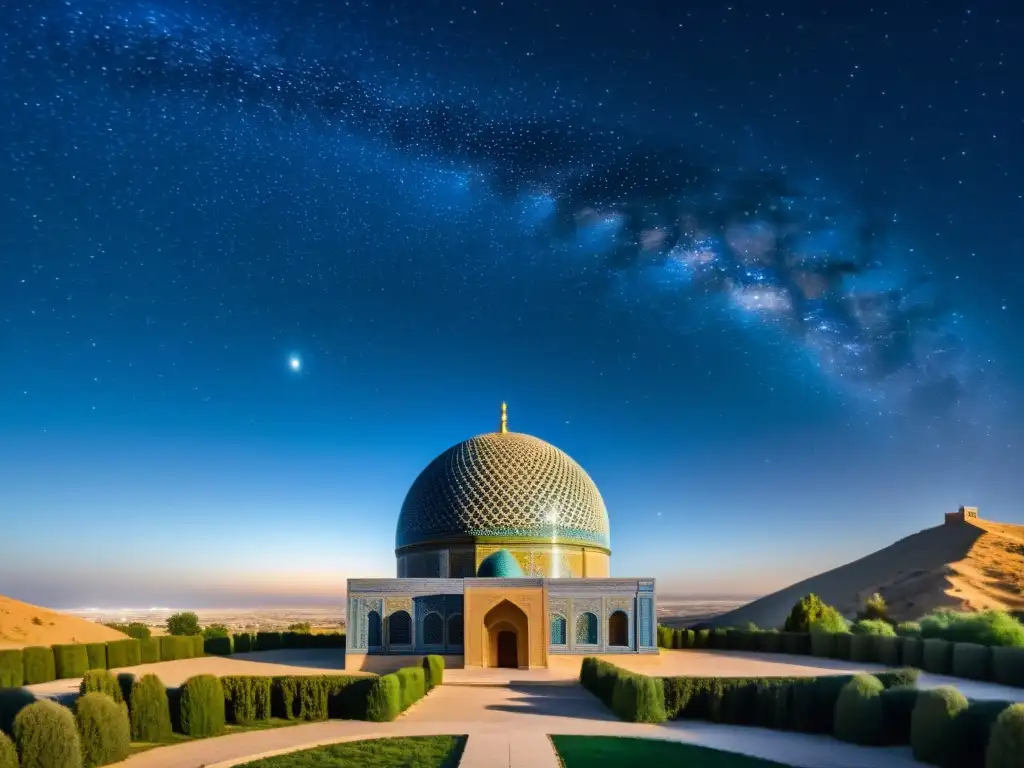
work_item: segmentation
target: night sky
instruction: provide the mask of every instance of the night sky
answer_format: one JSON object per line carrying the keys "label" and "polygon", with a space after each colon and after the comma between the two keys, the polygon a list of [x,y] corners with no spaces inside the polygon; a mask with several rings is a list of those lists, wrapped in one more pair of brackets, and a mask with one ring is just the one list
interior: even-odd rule
{"label": "night sky", "polygon": [[131,2],[14,2],[0,24],[0,593],[55,607],[338,604],[346,576],[394,576],[394,526],[405,491],[421,468],[451,443],[497,427],[500,400],[508,400],[510,426],[557,444],[589,470],[610,508],[614,576],[657,576],[662,594],[753,596],[882,547],[969,503],[992,519],[1023,523],[1024,183],[1024,11],[1006,2],[733,2],[441,0]]}

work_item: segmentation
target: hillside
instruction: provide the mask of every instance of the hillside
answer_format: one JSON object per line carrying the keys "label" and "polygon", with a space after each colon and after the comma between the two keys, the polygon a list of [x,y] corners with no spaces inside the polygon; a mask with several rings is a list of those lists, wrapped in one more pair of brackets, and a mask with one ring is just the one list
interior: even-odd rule
{"label": "hillside", "polygon": [[937,608],[964,610],[1002,609],[1012,611],[1024,610],[1024,526],[978,521],[942,525],[921,531],[863,558],[780,590],[713,619],[713,626],[742,626],[749,622],[765,628],[781,627],[794,603],[805,594],[813,592],[850,618],[871,594],[878,592],[887,600],[893,617],[899,620],[915,620]]}
{"label": "hillside", "polygon": [[0,649],[39,645],[50,645],[64,643],[102,642],[126,638],[122,633],[91,621],[18,601],[0,595]]}

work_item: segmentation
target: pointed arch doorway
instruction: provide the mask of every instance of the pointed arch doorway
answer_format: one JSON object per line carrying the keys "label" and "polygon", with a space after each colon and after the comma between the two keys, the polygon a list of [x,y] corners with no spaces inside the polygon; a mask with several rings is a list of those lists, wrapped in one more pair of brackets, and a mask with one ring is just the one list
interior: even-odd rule
{"label": "pointed arch doorway", "polygon": [[529,624],[527,615],[515,604],[507,600],[503,600],[488,611],[484,618],[484,626],[486,635],[484,667],[529,668]]}

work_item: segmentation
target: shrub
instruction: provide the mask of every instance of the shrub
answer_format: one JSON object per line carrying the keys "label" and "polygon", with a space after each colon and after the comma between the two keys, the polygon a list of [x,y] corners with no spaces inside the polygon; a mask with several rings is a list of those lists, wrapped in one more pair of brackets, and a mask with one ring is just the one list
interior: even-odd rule
{"label": "shrub", "polygon": [[141,663],[145,664],[161,662],[160,645],[160,639],[157,637],[149,637],[151,638],[140,639],[140,651]]}
{"label": "shrub", "polygon": [[283,644],[281,632],[258,632],[256,635],[253,650],[259,651],[280,649]]}
{"label": "shrub", "polygon": [[107,660],[109,669],[114,669],[139,665],[142,661],[141,650],[141,640],[128,638],[130,639],[112,641],[107,643]]}
{"label": "shrub", "polygon": [[727,649],[727,644],[728,630],[724,628],[717,628],[712,629],[708,640],[708,647],[714,649]]}
{"label": "shrub", "polygon": [[88,654],[84,645],[80,644],[58,644],[51,646],[55,665],[55,672],[57,679],[69,679],[83,676],[89,667],[88,660]]}
{"label": "shrub", "polygon": [[1015,704],[1003,710],[992,728],[985,756],[985,768],[1020,768],[1021,762],[1021,755],[1024,755],[1024,704]]}
{"label": "shrub", "polygon": [[160,657],[162,661],[168,661],[192,658],[194,647],[189,637],[167,635],[159,637],[160,645]]}
{"label": "shrub", "polygon": [[396,672],[401,688],[401,704],[403,711],[423,697],[426,689],[425,673],[422,667],[405,667]]}
{"label": "shrub", "polygon": [[951,668],[953,675],[976,680],[991,680],[991,669],[992,651],[991,647],[970,643],[953,643]]}
{"label": "shrub", "polygon": [[812,653],[815,657],[830,658],[836,655],[836,634],[818,629],[816,625],[812,625],[811,636],[811,643]]}
{"label": "shrub", "polygon": [[191,654],[191,658],[200,658],[205,655],[204,646],[205,641],[202,635],[194,635],[187,638],[189,640],[191,647],[190,652]]}
{"label": "shrub", "polygon": [[425,671],[427,691],[442,684],[444,673],[444,660],[443,656],[437,655],[428,655],[424,657],[422,664]]}
{"label": "shrub", "polygon": [[52,648],[41,646],[23,648],[24,680],[26,685],[55,681],[56,677],[55,659]]}
{"label": "shrub", "polygon": [[952,654],[952,643],[940,639],[930,638],[923,641],[922,668],[926,671],[937,674],[949,674],[951,670]]}
{"label": "shrub", "polygon": [[24,676],[23,655],[21,649],[13,649],[11,650],[0,650],[0,688],[13,687],[21,686],[24,682]]}
{"label": "shrub", "polygon": [[962,612],[939,610],[921,620],[920,624],[922,637],[943,639],[952,642],[962,642],[993,646],[1003,646],[1024,647],[1024,625],[1004,611]]}
{"label": "shrub", "polygon": [[[818,596],[810,593],[795,604],[785,622],[783,629],[787,632],[809,632],[812,624],[823,620],[826,626],[831,626],[836,630],[840,630],[835,617],[843,618],[834,608],[822,602]],[[842,630],[846,628],[844,620]]]}
{"label": "shrub", "polygon": [[919,637],[908,636],[904,638],[902,650],[902,665],[919,668],[923,667],[923,640]]}
{"label": "shrub", "polygon": [[232,722],[241,725],[246,725],[271,719],[271,692],[272,680],[268,677],[246,676],[226,676],[221,678],[228,718]]}
{"label": "shrub", "polygon": [[878,679],[870,675],[863,674],[856,676],[843,687],[836,703],[834,718],[834,735],[841,740],[862,745],[877,745],[883,741],[883,714],[881,697],[884,687]]}
{"label": "shrub", "polygon": [[132,622],[128,624],[108,623],[104,625],[121,632],[131,638],[142,640],[151,638],[151,631],[149,627],[139,622]]}
{"label": "shrub", "polygon": [[671,648],[672,631],[663,625],[659,624],[656,627],[657,644],[659,648]]}
{"label": "shrub", "polygon": [[122,688],[114,674],[106,670],[90,670],[85,674],[79,687],[79,692],[82,696],[92,693],[103,693],[116,702],[120,702],[124,700]]}
{"label": "shrub", "polygon": [[271,697],[271,714],[288,719],[299,719],[313,721],[326,720],[333,711],[336,716],[349,716],[354,711],[358,714],[360,707],[353,705],[351,700],[352,694],[347,688],[361,678],[342,675],[306,675],[302,676],[280,676],[272,678]]}
{"label": "shrub", "polygon": [[826,632],[831,634],[844,633],[849,631],[849,624],[839,611],[832,607],[825,605],[817,618],[810,622],[810,631]]}
{"label": "shrub", "polygon": [[900,686],[882,690],[881,699],[883,726],[882,743],[889,745],[908,745],[910,741],[912,713],[917,700],[918,690],[911,686]]}
{"label": "shrub", "polygon": [[69,709],[51,700],[40,700],[20,710],[14,721],[13,730],[22,768],[80,768],[82,764],[81,746],[74,716]]}
{"label": "shrub", "polygon": [[1024,687],[1024,649],[1009,647],[994,647],[992,651],[992,679],[1001,684],[1015,686]]}
{"label": "shrub", "polygon": [[886,602],[880,593],[876,592],[867,600],[864,607],[858,614],[858,620],[877,620],[889,623],[888,608]]}
{"label": "shrub", "polygon": [[969,702],[967,709],[960,713],[953,726],[956,730],[955,747],[956,751],[946,755],[944,764],[958,768],[984,768],[986,748],[990,740],[991,733],[999,717],[1013,702],[993,700],[975,700]]}
{"label": "shrub", "polygon": [[220,735],[225,730],[225,699],[220,680],[212,674],[201,674],[190,678],[181,686],[180,709],[180,720],[183,733],[195,737],[206,737]]}
{"label": "shrub", "polygon": [[169,616],[166,622],[166,626],[168,634],[174,636],[191,636],[200,635],[202,630],[199,623],[198,616],[193,612],[181,612]]}
{"label": "shrub", "polygon": [[131,736],[134,741],[145,742],[159,742],[169,740],[172,730],[169,702],[166,688],[157,675],[147,674],[134,682],[131,692]]}
{"label": "shrub", "polygon": [[852,654],[852,634],[848,632],[835,634],[835,640],[836,658],[844,660],[851,660]]}
{"label": "shrub", "polygon": [[957,739],[956,719],[968,706],[968,701],[957,689],[947,686],[919,692],[911,718],[911,745],[914,758],[920,761],[938,765],[942,765],[947,756],[956,753]]}
{"label": "shrub", "polygon": [[693,648],[702,649],[710,648],[711,636],[711,631],[706,629],[695,630],[694,644]]}
{"label": "shrub", "polygon": [[811,647],[810,634],[806,632],[801,633],[793,632],[781,632],[782,642],[782,652],[787,654],[802,655],[810,655]]}
{"label": "shrub", "polygon": [[85,647],[87,655],[87,670],[93,670],[99,669],[103,670],[107,669],[106,643],[87,643]]}
{"label": "shrub", "polygon": [[851,638],[851,661],[858,662],[872,662],[874,659],[874,636],[866,634],[854,634]]}
{"label": "shrub", "polygon": [[862,619],[853,624],[851,630],[853,634],[864,635],[875,635],[893,637],[897,635],[894,629],[888,622],[877,619]]}
{"label": "shrub", "polygon": [[81,743],[83,767],[103,766],[122,761],[128,757],[130,750],[130,726],[126,707],[104,693],[92,692],[80,697],[75,704],[75,712]]}
{"label": "shrub", "polygon": [[235,653],[248,652],[252,651],[252,636],[246,633],[241,633],[233,635],[233,645]]}
{"label": "shrub", "polygon": [[228,628],[226,625],[219,623],[214,623],[203,628],[201,635],[207,640],[214,638],[230,638],[230,633]]}
{"label": "shrub", "polygon": [[17,751],[13,741],[4,733],[0,731],[0,768],[19,768]]}
{"label": "shrub", "polygon": [[13,725],[16,715],[24,708],[36,701],[35,695],[26,689],[19,687],[0,688],[0,731],[9,735],[13,734]]}
{"label": "shrub", "polygon": [[402,710],[402,697],[401,684],[397,676],[393,674],[386,674],[373,679],[368,688],[365,707],[365,719],[374,722],[388,722],[394,720]]}
{"label": "shrub", "polygon": [[614,687],[612,699],[613,703],[612,709],[619,718],[627,722],[660,723],[666,719],[663,682],[659,679],[636,674],[624,673],[618,675]]}
{"label": "shrub", "polygon": [[897,635],[905,637],[919,637],[921,633],[921,627],[918,622],[906,621],[896,625],[895,630]]}
{"label": "shrub", "polygon": [[880,680],[886,689],[905,686],[915,686],[920,676],[920,670],[912,668],[905,668],[896,670],[874,673],[874,676]]}
{"label": "shrub", "polygon": [[232,655],[232,638],[229,636],[215,636],[204,639],[204,653],[212,655]]}
{"label": "shrub", "polygon": [[872,637],[873,660],[879,663],[889,666],[900,666],[902,662],[902,648],[904,641],[903,637],[876,635]]}

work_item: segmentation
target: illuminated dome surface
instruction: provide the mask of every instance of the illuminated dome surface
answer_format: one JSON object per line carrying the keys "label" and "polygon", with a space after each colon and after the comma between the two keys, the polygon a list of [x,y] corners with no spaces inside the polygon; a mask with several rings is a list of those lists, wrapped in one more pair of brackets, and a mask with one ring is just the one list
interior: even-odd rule
{"label": "illuminated dome surface", "polygon": [[501,549],[486,557],[481,563],[477,573],[477,577],[520,578],[525,575],[518,561],[507,549]]}
{"label": "illuminated dome surface", "polygon": [[578,463],[553,445],[529,435],[504,431],[504,419],[501,431],[479,435],[456,444],[434,459],[414,481],[402,506],[396,533],[396,549],[431,543],[478,541],[577,543],[609,550],[610,542],[607,511],[597,487]]}

